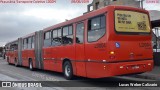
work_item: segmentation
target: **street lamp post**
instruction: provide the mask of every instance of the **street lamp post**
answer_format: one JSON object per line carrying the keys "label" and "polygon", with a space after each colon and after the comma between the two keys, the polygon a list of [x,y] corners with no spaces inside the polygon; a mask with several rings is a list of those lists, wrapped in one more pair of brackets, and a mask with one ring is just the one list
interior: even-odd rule
{"label": "street lamp post", "polygon": [[145,0],[140,0],[141,7],[143,10],[143,1]]}

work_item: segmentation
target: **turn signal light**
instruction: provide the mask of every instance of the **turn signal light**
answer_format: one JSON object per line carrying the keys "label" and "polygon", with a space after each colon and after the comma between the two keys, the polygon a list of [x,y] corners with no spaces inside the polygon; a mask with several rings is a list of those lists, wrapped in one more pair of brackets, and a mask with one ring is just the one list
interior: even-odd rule
{"label": "turn signal light", "polygon": [[108,52],[110,53],[110,59],[115,59],[115,52],[113,51]]}
{"label": "turn signal light", "polygon": [[116,53],[114,51],[110,51],[111,56],[112,55]]}

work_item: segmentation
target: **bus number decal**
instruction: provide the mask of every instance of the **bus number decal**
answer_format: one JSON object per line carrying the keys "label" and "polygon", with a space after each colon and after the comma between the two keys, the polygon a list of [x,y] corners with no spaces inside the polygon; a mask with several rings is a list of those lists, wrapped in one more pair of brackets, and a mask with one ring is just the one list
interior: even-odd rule
{"label": "bus number decal", "polygon": [[104,43],[97,43],[99,44],[95,44],[95,48],[105,48],[106,46],[106,44]]}
{"label": "bus number decal", "polygon": [[149,43],[139,43],[139,46],[141,47],[148,48],[146,47],[151,47],[151,44]]}

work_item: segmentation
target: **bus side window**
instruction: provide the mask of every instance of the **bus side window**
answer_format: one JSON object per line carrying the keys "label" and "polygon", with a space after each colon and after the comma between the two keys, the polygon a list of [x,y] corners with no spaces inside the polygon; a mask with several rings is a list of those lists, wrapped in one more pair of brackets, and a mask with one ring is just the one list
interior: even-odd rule
{"label": "bus side window", "polygon": [[56,29],[52,31],[52,36],[51,34],[52,38],[52,46],[56,46],[61,45],[61,40],[62,42],[61,38],[62,40],[61,35],[62,37],[61,33],[62,35],[61,30],[62,29]]}
{"label": "bus side window", "polygon": [[46,47],[51,46],[51,42],[50,31],[46,32],[44,34],[44,47]]}
{"label": "bus side window", "polygon": [[24,50],[24,42],[25,42],[23,38],[23,46],[22,46]]}
{"label": "bus side window", "polygon": [[88,42],[93,42],[99,40],[102,36],[103,38],[104,33],[105,35],[106,29],[105,31],[106,26],[105,21],[105,16],[103,15],[98,17],[93,18],[88,21]]}
{"label": "bus side window", "polygon": [[62,43],[62,32],[61,28],[57,30],[58,35],[56,39],[57,39],[57,45],[61,45]]}
{"label": "bus side window", "polygon": [[27,49],[27,38],[26,38],[24,39],[23,40],[23,49]]}
{"label": "bus side window", "polygon": [[28,44],[27,45],[28,49],[31,49],[32,41],[32,37],[29,37],[28,40]]}
{"label": "bus side window", "polygon": [[83,43],[84,41],[84,23],[79,23],[78,25],[77,23],[76,30],[76,43]]}
{"label": "bus side window", "polygon": [[32,41],[31,48],[34,48],[34,44],[35,40],[34,36],[32,36]]}
{"label": "bus side window", "polygon": [[10,48],[11,46],[11,51],[17,50],[18,48],[18,42],[15,42],[11,43]]}
{"label": "bus side window", "polygon": [[63,44],[72,44],[73,42],[73,30],[72,25],[64,27],[63,28],[63,35],[62,40]]}
{"label": "bus side window", "polygon": [[18,42],[15,42],[15,50],[18,50]]}
{"label": "bus side window", "polygon": [[57,41],[57,37],[58,35],[57,30],[53,30],[52,33],[52,46],[56,46],[58,42]]}

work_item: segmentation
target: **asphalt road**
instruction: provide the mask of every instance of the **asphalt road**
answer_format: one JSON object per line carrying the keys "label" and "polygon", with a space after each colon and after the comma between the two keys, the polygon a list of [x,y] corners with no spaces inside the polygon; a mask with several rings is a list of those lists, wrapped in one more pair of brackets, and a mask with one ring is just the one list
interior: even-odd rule
{"label": "asphalt road", "polygon": [[[102,87],[94,81],[102,81],[100,80],[107,81],[117,82],[120,81],[152,81],[148,79],[133,78],[135,77],[125,76],[116,76],[118,77],[107,78],[95,79],[91,79],[79,77],[77,77],[73,80],[77,82],[76,84],[78,84],[84,86],[88,86],[86,87],[59,87],[59,85],[48,84],[46,85],[50,87],[48,87],[38,88],[20,88],[22,87],[14,88],[0,88],[0,90],[151,90],[149,89],[156,90],[160,90],[160,88],[156,87]],[[0,58],[0,81],[66,81],[68,80],[64,79],[63,74],[61,73],[54,72],[41,70],[31,71],[26,67],[16,67],[13,65],[8,65],[8,64],[5,59]],[[91,81],[89,82],[84,82],[86,81]],[[59,84],[64,84],[63,82]],[[67,82],[71,82],[73,81],[69,81]],[[53,87],[50,86],[55,86]],[[93,83],[90,83],[91,82]]]}

